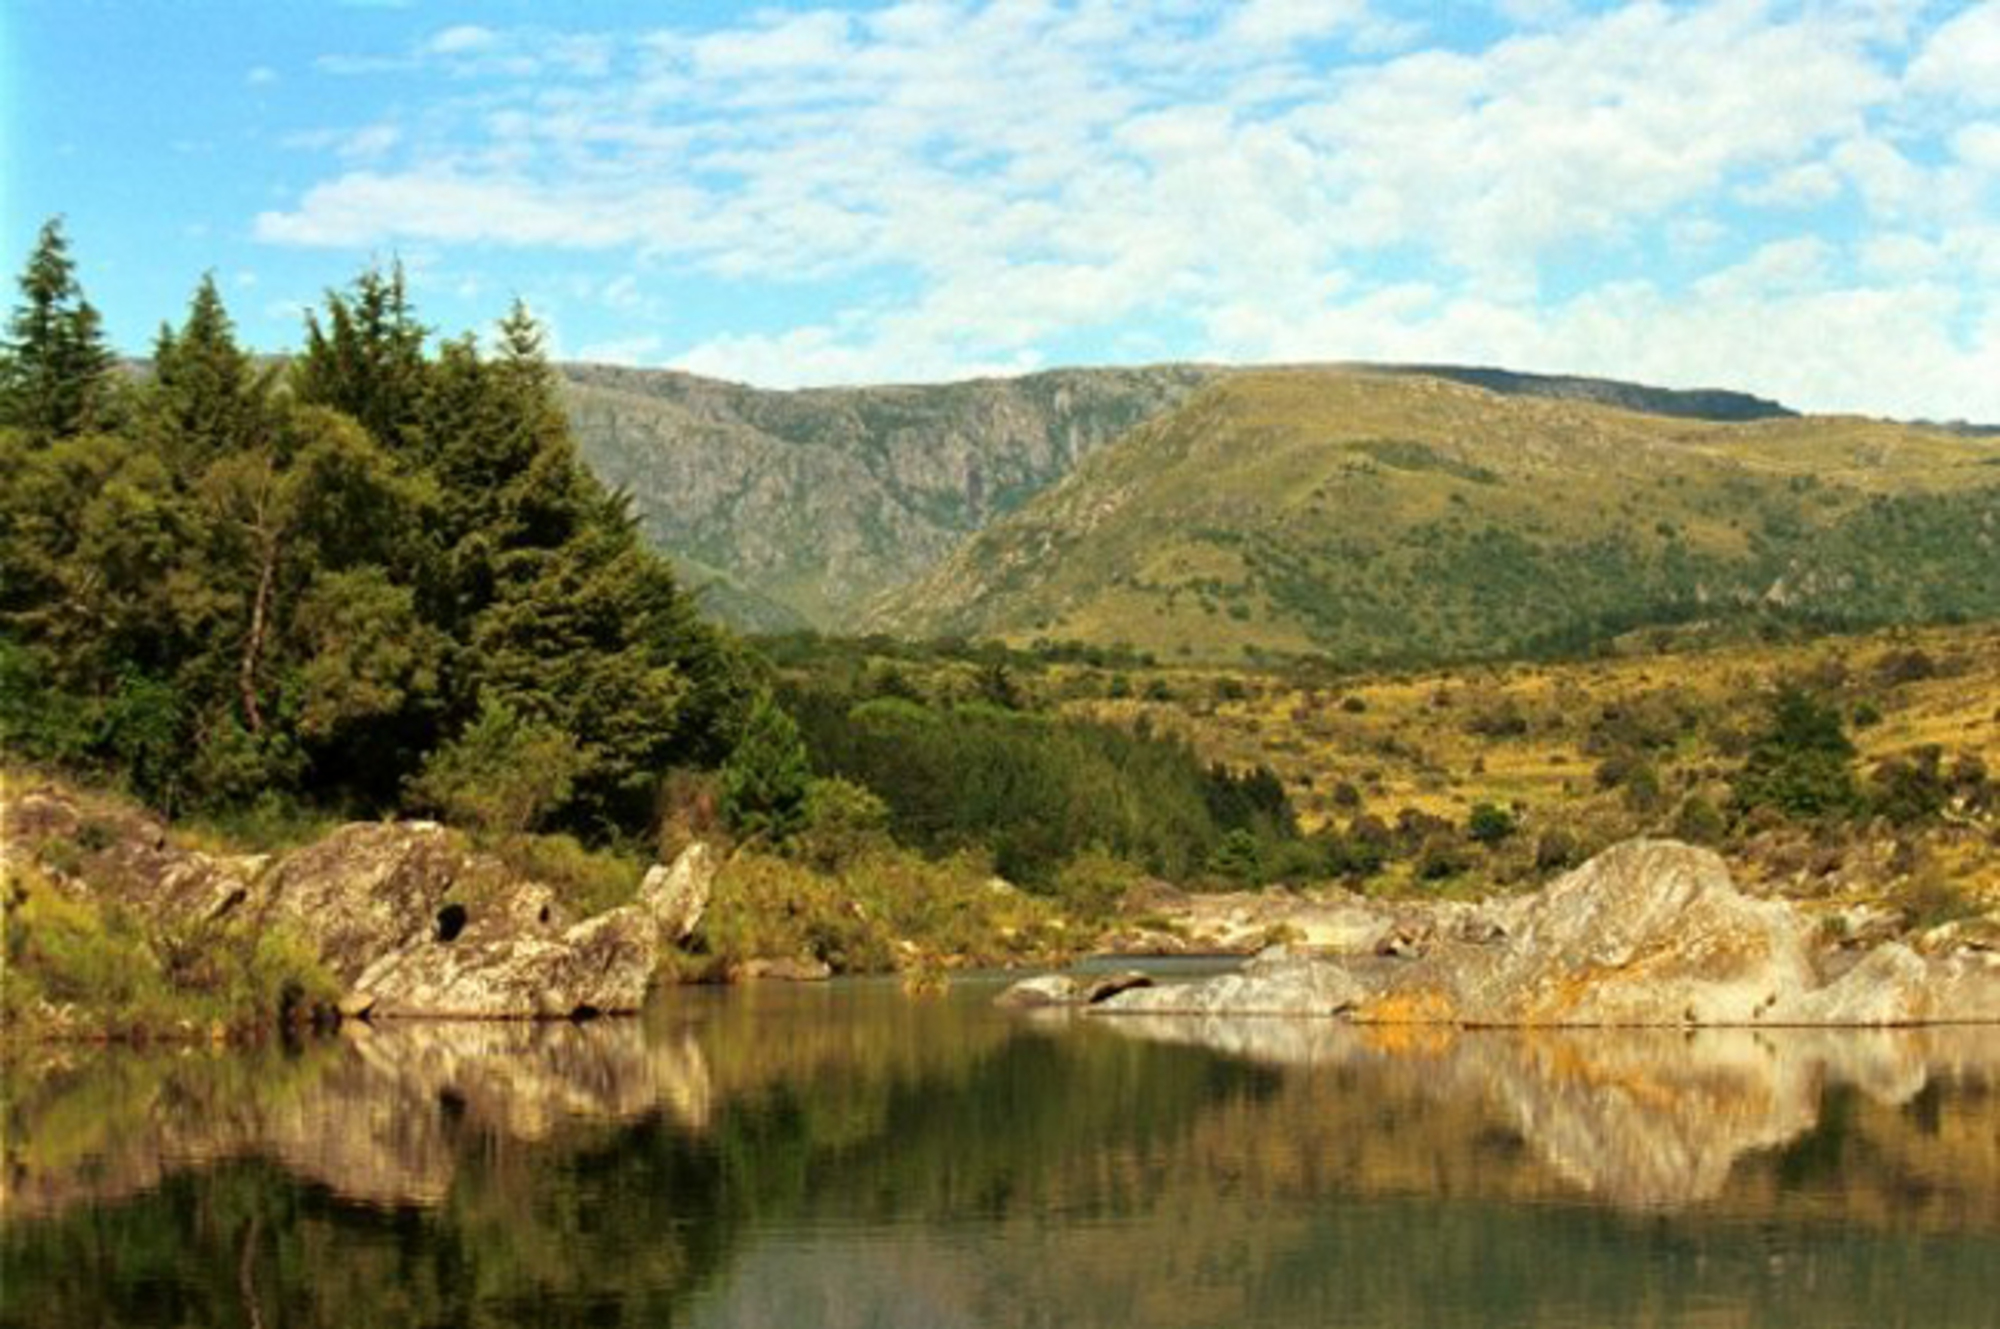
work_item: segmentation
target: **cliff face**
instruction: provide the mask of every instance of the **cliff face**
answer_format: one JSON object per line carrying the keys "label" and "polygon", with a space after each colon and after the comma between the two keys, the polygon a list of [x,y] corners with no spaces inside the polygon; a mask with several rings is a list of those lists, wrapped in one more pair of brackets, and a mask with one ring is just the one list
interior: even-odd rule
{"label": "cliff face", "polygon": [[1218,372],[1198,366],[1053,371],[1021,377],[940,385],[768,391],[672,372],[575,365],[563,368],[569,412],[584,459],[606,483],[627,489],[650,540],[681,562],[713,613],[751,629],[848,626],[860,604],[929,570],[965,538],[1050,485],[1100,445],[1179,403]]}

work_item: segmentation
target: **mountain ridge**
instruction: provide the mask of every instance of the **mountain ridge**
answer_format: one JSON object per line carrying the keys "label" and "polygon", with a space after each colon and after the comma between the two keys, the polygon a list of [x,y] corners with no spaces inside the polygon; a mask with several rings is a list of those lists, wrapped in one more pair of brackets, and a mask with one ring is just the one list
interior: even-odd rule
{"label": "mountain ridge", "polygon": [[[1092,452],[1221,378],[1271,369],[1171,361],[1136,367],[1080,367],[944,383],[771,390],[675,370],[574,363],[559,365],[572,424],[585,460],[605,481],[629,491],[647,539],[676,559],[713,613],[748,630],[849,629],[865,606],[935,569],[964,541],[1057,483]],[[1678,418],[1739,419],[1791,417],[1789,408],[1755,395],[1719,389],[1668,389],[1614,380],[1468,366],[1292,366],[1300,370],[1340,368],[1472,382],[1504,395],[1597,401]]]}
{"label": "mountain ridge", "polygon": [[875,601],[865,625],[894,633],[1063,641],[1217,660],[1250,653],[1319,654],[1357,665],[1476,658],[1581,647],[1622,629],[1707,615],[1765,611],[1857,626],[2000,614],[2000,579],[1994,576],[2000,448],[1956,433],[1849,417],[1772,416],[1738,423],[1658,416],[1572,399],[1500,395],[1446,378],[1338,367],[1247,372],[1227,377],[1089,458],[1059,484],[975,536],[926,576]]}

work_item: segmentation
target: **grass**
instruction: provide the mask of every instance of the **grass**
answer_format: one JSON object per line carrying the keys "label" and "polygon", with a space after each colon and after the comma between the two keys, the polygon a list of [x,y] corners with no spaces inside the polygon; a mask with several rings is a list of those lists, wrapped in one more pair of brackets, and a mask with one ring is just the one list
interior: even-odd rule
{"label": "grass", "polygon": [[1235,374],[1086,460],[1068,479],[969,541],[936,570],[886,601],[880,624],[902,632],[1113,643],[1224,667],[1261,654],[1320,653],[1353,665],[1548,654],[1635,622],[1756,607],[1775,591],[1793,613],[1872,623],[2000,612],[2000,590],[1983,571],[1987,553],[1978,540],[1995,485],[1990,444],[1914,427],[1827,417],[1727,425],[1649,416],[1571,402],[1506,398],[1435,380],[1321,369]]}
{"label": "grass", "polygon": [[805,958],[823,961],[837,974],[919,969],[936,964],[992,966],[1058,959],[1077,944],[1054,905],[995,881],[988,866],[968,855],[934,861],[887,844],[865,849],[831,872],[776,854],[748,851],[734,855],[721,872],[701,928],[701,942],[713,963],[724,968],[753,958]]}
{"label": "grass", "polygon": [[175,929],[151,927],[123,908],[94,900],[32,864],[15,862],[0,885],[0,927],[4,927],[5,968],[0,969],[0,1015],[7,1039],[64,1038],[140,1041],[237,1039],[331,1005],[339,991],[307,946],[285,933],[219,923]]}

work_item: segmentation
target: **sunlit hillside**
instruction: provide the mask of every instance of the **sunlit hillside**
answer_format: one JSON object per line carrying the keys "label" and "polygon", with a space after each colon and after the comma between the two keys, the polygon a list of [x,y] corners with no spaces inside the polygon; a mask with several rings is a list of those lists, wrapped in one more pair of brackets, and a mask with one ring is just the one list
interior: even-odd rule
{"label": "sunlit hillside", "polygon": [[1339,662],[1393,664],[1569,651],[1637,626],[1772,610],[1801,621],[1858,626],[2000,615],[2000,578],[1993,575],[2000,532],[2000,450],[1989,439],[1856,418],[1790,418],[1728,424],[1645,415],[1581,402],[1509,397],[1438,379],[1333,368],[1232,375],[1091,457],[1065,481],[971,540],[928,577],[878,603],[875,624],[896,633],[1125,644],[1166,658],[1218,662],[1265,654],[1318,654]]}

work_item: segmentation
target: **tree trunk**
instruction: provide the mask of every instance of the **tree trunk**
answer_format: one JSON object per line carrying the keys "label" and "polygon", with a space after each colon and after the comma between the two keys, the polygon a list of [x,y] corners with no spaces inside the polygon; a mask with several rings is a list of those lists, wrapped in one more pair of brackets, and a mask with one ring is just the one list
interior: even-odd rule
{"label": "tree trunk", "polygon": [[277,533],[268,531],[263,534],[264,549],[258,585],[253,605],[252,618],[240,665],[239,686],[247,726],[252,734],[261,733],[263,722],[256,689],[256,676],[267,634],[271,603],[282,541]]}

